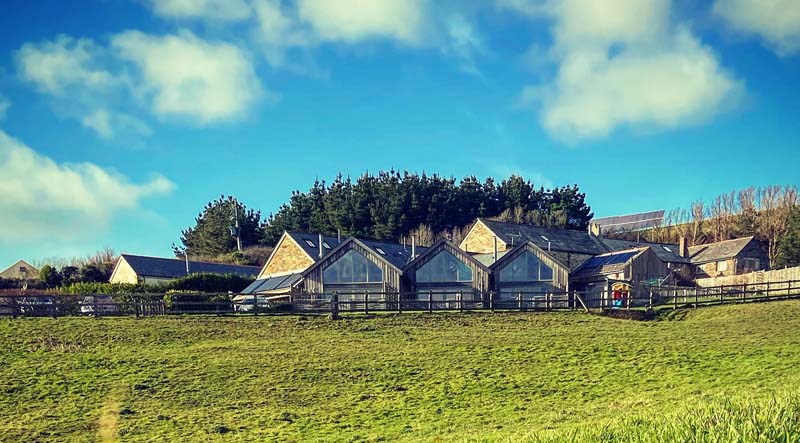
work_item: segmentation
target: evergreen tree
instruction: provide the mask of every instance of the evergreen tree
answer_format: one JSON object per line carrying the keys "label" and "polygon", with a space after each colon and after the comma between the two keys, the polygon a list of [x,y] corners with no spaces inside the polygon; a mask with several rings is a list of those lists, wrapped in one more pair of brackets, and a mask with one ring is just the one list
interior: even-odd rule
{"label": "evergreen tree", "polygon": [[585,204],[585,194],[579,192],[577,185],[547,190],[542,187],[537,189],[531,181],[515,174],[497,185],[491,177],[482,183],[474,176],[464,177],[459,183],[454,177],[393,171],[380,171],[377,175],[365,173],[354,182],[340,175],[329,185],[318,179],[307,193],[294,191],[289,202],[268,217],[264,226],[263,243],[273,245],[284,231],[318,232],[334,236],[339,231],[344,236],[354,235],[358,237],[394,241],[423,224],[433,232],[452,232],[470,223],[477,217],[494,217],[506,211],[520,222],[585,230],[592,216],[591,209]]}
{"label": "evergreen tree", "polygon": [[788,232],[782,239],[779,245],[779,251],[776,263],[776,267],[785,267],[800,266],[800,208],[795,208],[790,216],[788,223]]}
{"label": "evergreen tree", "polygon": [[[183,231],[181,239],[182,246],[173,245],[173,249],[176,256],[181,257],[187,251],[191,258],[211,258],[237,250],[236,238],[231,234],[231,228],[235,223],[235,213],[238,213],[242,246],[256,245],[264,235],[260,212],[250,209],[230,196],[226,197],[222,196],[219,199],[208,203],[196,219],[195,227],[190,227]],[[291,197],[294,203],[295,195]]]}

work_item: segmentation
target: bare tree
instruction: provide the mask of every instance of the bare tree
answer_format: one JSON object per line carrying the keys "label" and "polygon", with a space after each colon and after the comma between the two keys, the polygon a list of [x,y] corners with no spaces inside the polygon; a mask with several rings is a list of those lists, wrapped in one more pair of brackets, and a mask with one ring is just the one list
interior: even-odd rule
{"label": "bare tree", "polygon": [[689,237],[690,245],[694,245],[702,243],[703,237],[703,228],[706,215],[706,209],[704,203],[698,200],[691,204],[691,219]]}

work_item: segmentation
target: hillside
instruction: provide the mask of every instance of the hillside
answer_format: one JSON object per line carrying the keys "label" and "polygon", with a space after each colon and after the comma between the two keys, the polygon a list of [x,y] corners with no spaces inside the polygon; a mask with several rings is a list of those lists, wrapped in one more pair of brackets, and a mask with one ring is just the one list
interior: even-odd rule
{"label": "hillside", "polygon": [[[403,314],[333,321],[323,318],[271,317],[228,318],[206,317],[179,318],[29,319],[0,321],[0,441],[93,441],[118,435],[125,441],[293,441],[323,439],[337,441],[481,441],[486,440],[537,441],[536,434],[562,441],[577,432],[585,439],[601,440],[610,433],[628,441],[666,441],[664,429],[678,441],[695,426],[708,427],[710,420],[682,424],[673,417],[694,406],[723,409],[740,420],[753,420],[760,411],[775,431],[797,432],[798,393],[785,390],[799,382],[800,348],[800,301],[682,311],[655,322],[632,322],[574,313],[528,314]],[[661,438],[632,438],[637,433],[652,436],[661,432]],[[718,403],[729,396],[734,404]],[[777,392],[778,403],[768,403]]]}

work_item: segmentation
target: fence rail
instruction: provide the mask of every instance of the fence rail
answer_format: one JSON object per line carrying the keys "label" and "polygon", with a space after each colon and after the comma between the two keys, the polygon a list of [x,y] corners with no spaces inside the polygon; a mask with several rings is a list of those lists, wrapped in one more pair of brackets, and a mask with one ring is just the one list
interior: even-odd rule
{"label": "fence rail", "polygon": [[18,317],[107,316],[134,316],[138,317],[203,314],[221,315],[298,314],[331,314],[334,318],[346,313],[469,311],[586,311],[604,309],[630,310],[673,309],[714,305],[794,299],[800,299],[800,280],[742,284],[709,287],[691,287],[635,285],[626,293],[612,292],[606,287],[588,291],[530,292],[425,291],[410,293],[357,292],[321,294],[287,294],[279,298],[262,296],[233,299],[229,294],[130,294],[54,295],[6,294],[0,295],[0,316]]}

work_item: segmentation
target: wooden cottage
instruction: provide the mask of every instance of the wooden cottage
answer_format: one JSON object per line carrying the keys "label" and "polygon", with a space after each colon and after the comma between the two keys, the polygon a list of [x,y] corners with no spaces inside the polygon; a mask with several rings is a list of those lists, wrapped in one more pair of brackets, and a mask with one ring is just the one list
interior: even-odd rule
{"label": "wooden cottage", "polygon": [[512,299],[521,293],[526,294],[532,294],[569,291],[570,285],[569,280],[570,270],[565,264],[549,253],[531,242],[525,242],[518,245],[498,258],[490,266],[493,276],[493,289],[497,292],[499,299]]}
{"label": "wooden cottage", "polygon": [[483,294],[490,290],[490,271],[488,267],[446,239],[442,239],[416,257],[404,267],[401,288],[407,299],[422,301],[430,300],[445,304],[457,304],[459,300],[465,302],[473,302],[480,301]]}
{"label": "wooden cottage", "polygon": [[401,280],[402,270],[413,258],[415,254],[425,252],[426,248],[416,248],[398,244],[369,241],[365,241],[351,237],[334,247],[331,251],[302,273],[302,283],[303,291],[310,294],[320,294],[328,297],[334,293],[339,294],[339,300],[360,299],[365,293],[396,294],[401,293],[402,285]]}
{"label": "wooden cottage", "polygon": [[670,278],[671,272],[664,262],[657,256],[652,247],[648,246],[598,255],[585,262],[573,272],[571,279],[574,288],[580,290],[598,283],[604,283],[609,280],[631,283],[638,282],[658,285]]}

